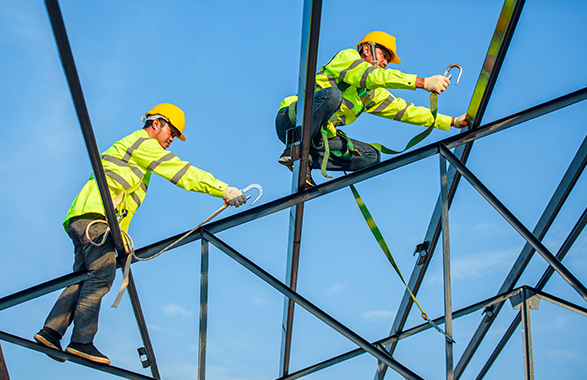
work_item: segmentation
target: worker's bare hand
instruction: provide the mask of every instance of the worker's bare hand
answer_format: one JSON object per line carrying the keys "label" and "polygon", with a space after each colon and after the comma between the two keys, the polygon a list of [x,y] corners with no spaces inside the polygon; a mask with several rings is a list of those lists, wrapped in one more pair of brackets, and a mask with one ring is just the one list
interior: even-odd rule
{"label": "worker's bare hand", "polygon": [[442,75],[435,75],[430,77],[424,78],[424,84],[423,89],[429,92],[434,92],[439,94],[445,90],[448,86],[450,84],[450,80],[446,77]]}
{"label": "worker's bare hand", "polygon": [[246,203],[247,199],[245,195],[242,192],[242,191],[234,187],[227,187],[224,194],[224,200],[226,201],[232,206],[238,207]]}
{"label": "worker's bare hand", "polygon": [[462,116],[455,118],[454,123],[454,127],[460,129],[465,127],[468,126],[468,122],[466,120],[466,114],[463,114]]}

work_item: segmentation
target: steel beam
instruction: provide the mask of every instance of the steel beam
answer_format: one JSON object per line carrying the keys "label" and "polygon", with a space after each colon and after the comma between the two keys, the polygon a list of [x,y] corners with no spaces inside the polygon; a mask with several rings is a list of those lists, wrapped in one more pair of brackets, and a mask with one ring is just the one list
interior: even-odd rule
{"label": "steel beam", "polygon": [[9,375],[6,363],[2,350],[1,345],[0,346],[0,380],[10,380],[10,376]]}
{"label": "steel beam", "polygon": [[376,358],[384,362],[403,376],[408,379],[423,379],[386,353],[370,343],[310,302],[251,261],[224,242],[206,230],[202,230],[203,238],[207,240],[234,260],[261,279],[305,309],[319,319]]}
{"label": "steel beam", "polygon": [[[511,337],[521,321],[521,315],[518,313],[502,338],[492,353],[476,378],[476,380],[480,380],[483,379]],[[587,223],[587,207],[575,225],[557,253],[556,258],[562,262],[562,261],[576,240],[580,235]],[[538,294],[541,294],[541,291],[547,283],[554,272],[551,266],[545,272],[539,281],[535,289]],[[492,319],[495,317],[496,312],[494,308]],[[500,303],[495,306],[501,305]]]}
{"label": "steel beam", "polygon": [[[478,79],[467,113],[467,118],[470,130],[476,130],[480,125],[489,100],[518,21],[524,2],[523,0],[506,0],[503,6]],[[440,235],[441,202],[439,196],[423,242],[428,242],[429,249],[423,261],[418,260],[413,269],[409,282],[410,288],[416,295],[422,283]],[[402,330],[408,318],[413,302],[409,293],[405,291],[391,329],[391,334]],[[449,190],[448,201],[450,205],[458,187],[460,176],[451,166],[449,170]],[[466,163],[472,148],[472,140],[455,150],[455,154],[462,162]],[[390,353],[394,352],[396,344],[387,347]]]}
{"label": "steel beam", "polygon": [[525,2],[525,0],[505,0],[484,62],[467,112],[467,117],[471,119],[474,128],[480,125],[483,116],[490,99],[491,95],[510,43],[514,33]]}
{"label": "steel beam", "polygon": [[526,288],[522,295],[523,299],[520,312],[522,321],[523,348],[524,354],[524,358],[525,380],[534,380],[534,375],[533,352],[532,343],[531,320],[530,308],[528,300],[528,293]]}
{"label": "steel beam", "polygon": [[[587,164],[587,136],[579,148],[567,170],[536,225],[532,233],[542,241],[578,180]],[[493,310],[491,316],[485,316],[474,333],[460,359],[455,370],[457,380],[465,369],[501,309],[502,304],[497,304]],[[498,292],[499,293],[506,291],[513,288],[528,264],[534,252],[534,250],[530,244],[526,243],[517,259]],[[540,283],[546,284],[552,273],[548,274],[545,273]],[[571,240],[568,250],[582,229],[581,227],[575,238]],[[557,257],[560,262],[565,255]],[[568,236],[567,242],[572,237]],[[577,231],[577,225],[573,231]],[[584,215],[580,220],[584,220]],[[549,271],[553,270],[549,267]]]}
{"label": "steel beam", "polygon": [[120,256],[125,252],[120,230],[117,221],[116,212],[113,205],[98,149],[86,105],[71,49],[65,28],[59,5],[57,0],[45,0],[46,7],[49,15],[59,52],[62,64],[68,83],[81,128],[90,159],[93,171],[93,175],[97,183],[104,207],[109,228]]}
{"label": "steel beam", "polygon": [[[442,223],[443,245],[443,267],[444,289],[445,333],[452,339],[453,335],[452,324],[452,300],[451,281],[450,256],[449,212],[448,191],[448,183],[446,165],[446,159],[441,156],[439,157],[440,167],[441,197],[442,199],[442,215],[441,219]],[[453,353],[453,342],[447,338],[445,342],[446,358],[446,380],[454,380]]]}
{"label": "steel beam", "polygon": [[450,162],[467,180],[498,212],[551,266],[587,301],[587,288],[541,243],[499,200],[482,184],[480,180],[461,163],[447,148],[441,145],[440,150],[441,155],[447,158]]}
{"label": "steel beam", "polygon": [[161,379],[159,372],[153,346],[152,346],[146,323],[140,302],[137,290],[132,273],[129,267],[129,282],[127,288],[129,297],[131,301],[131,305],[135,316],[147,358],[148,364],[154,379]]}
{"label": "steel beam", "polygon": [[[293,145],[291,150],[294,161],[292,183],[292,193],[298,193],[306,189],[306,174],[309,164],[308,160],[310,148],[310,130],[312,115],[316,65],[322,4],[322,0],[305,0],[303,11],[302,42],[300,62],[297,110],[296,114],[303,116],[296,119],[296,129],[299,125],[302,131],[300,151],[301,155],[299,161],[295,158]],[[304,203],[299,203],[290,210],[290,218],[286,266],[286,282],[292,290],[296,291],[299,263]],[[291,346],[295,305],[291,299],[285,297],[282,326],[282,334],[280,360],[280,371],[282,375],[288,373],[291,353]]]}
{"label": "steel beam", "polygon": [[200,312],[199,335],[199,350],[198,373],[198,380],[205,380],[205,379],[207,344],[207,329],[208,307],[208,282],[209,260],[209,245],[207,240],[203,239],[201,241],[201,265],[200,288]]}
{"label": "steel beam", "polygon": [[89,367],[124,378],[136,380],[157,380],[154,378],[137,373],[113,366],[94,362],[90,360],[71,354],[66,351],[60,351],[8,333],[0,331],[0,339],[14,344],[40,352],[65,359],[69,362],[73,362],[84,366]]}
{"label": "steel beam", "polygon": [[[97,145],[91,124],[79,78],[64,24],[60,8],[57,0],[45,0],[46,7],[48,12],[58,48],[60,57],[70,90],[92,166],[94,177],[97,183],[104,208],[108,225],[117,251],[119,259],[125,258],[127,254],[123,243],[115,209],[113,205]],[[144,319],[134,281],[130,275],[128,288],[128,292],[144,345],[148,353],[152,372],[154,377],[159,378],[158,371],[151,342],[150,342],[146,324]]]}
{"label": "steel beam", "polygon": [[[362,348],[358,348],[322,362],[298,371],[287,376],[279,378],[275,380],[293,380],[310,374],[355,357],[366,353]],[[460,310],[453,312],[453,320],[495,304],[506,300],[516,295],[521,291],[521,287],[508,292],[476,303]],[[373,343],[374,347],[388,344],[404,339],[432,328],[429,323],[424,323],[402,332],[397,333],[385,338],[379,340]],[[432,320],[438,325],[444,323],[444,316]]]}

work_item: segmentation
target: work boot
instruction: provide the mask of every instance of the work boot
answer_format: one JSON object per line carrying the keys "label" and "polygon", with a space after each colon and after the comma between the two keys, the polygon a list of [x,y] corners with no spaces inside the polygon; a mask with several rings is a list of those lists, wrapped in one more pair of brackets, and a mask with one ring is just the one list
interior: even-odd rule
{"label": "work boot", "polygon": [[[293,161],[291,155],[291,148],[286,148],[278,160],[279,163],[287,167],[289,170],[293,172]],[[306,178],[306,188],[312,188],[316,186],[315,182],[313,180],[311,175],[312,165],[312,157],[310,154],[308,157],[308,164]]]}
{"label": "work boot", "polygon": [[[40,331],[33,336],[36,342],[47,347],[62,351],[60,343],[61,338],[57,332],[49,328],[45,327]],[[48,354],[47,355],[51,358],[59,362],[64,362],[67,360],[62,358]]]}
{"label": "work boot", "polygon": [[77,356],[90,360],[97,363],[110,364],[110,360],[104,355],[98,351],[92,343],[84,344],[71,342],[66,349],[66,351]]}
{"label": "work boot", "polygon": [[278,160],[279,163],[287,167],[291,170],[293,170],[293,161],[291,155],[291,148],[287,147],[282,154]]}

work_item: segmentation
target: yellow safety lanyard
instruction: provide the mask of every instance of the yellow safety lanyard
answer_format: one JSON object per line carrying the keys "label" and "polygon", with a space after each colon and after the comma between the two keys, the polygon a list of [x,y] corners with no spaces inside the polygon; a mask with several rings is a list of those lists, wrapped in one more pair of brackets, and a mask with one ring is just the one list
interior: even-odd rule
{"label": "yellow safety lanyard", "polygon": [[360,196],[354,185],[350,185],[350,188],[356,201],[367,224],[382,250],[396,272],[409,293],[412,299],[419,309],[423,319],[438,331],[444,335],[447,339],[453,343],[457,343],[453,339],[444,332],[438,325],[428,318],[427,314],[423,310],[421,306],[407,284],[382,235],[379,229],[364,202]]}

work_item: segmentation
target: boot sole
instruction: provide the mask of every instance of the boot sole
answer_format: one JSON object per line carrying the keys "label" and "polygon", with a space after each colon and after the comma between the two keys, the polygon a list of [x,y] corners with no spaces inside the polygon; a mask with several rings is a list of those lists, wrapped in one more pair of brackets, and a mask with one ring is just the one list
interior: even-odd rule
{"label": "boot sole", "polygon": [[[36,342],[45,346],[53,349],[60,350],[59,348],[50,342],[41,335],[39,334],[35,334],[34,338]],[[65,359],[48,354],[47,355],[52,359],[62,363],[66,361],[66,359]]]}
{"label": "boot sole", "polygon": [[77,356],[84,358],[97,363],[105,364],[109,364],[112,362],[107,358],[99,357],[91,355],[85,353],[69,347],[68,348],[67,346],[66,351]]}

